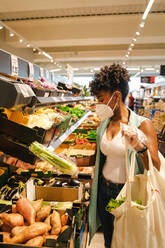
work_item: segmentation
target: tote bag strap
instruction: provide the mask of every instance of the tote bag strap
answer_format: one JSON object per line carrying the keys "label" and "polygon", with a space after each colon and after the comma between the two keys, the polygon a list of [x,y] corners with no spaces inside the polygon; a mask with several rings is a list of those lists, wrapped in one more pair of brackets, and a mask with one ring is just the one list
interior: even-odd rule
{"label": "tote bag strap", "polygon": [[134,172],[135,168],[135,151],[132,152],[131,159],[130,169],[128,171],[128,144],[126,140],[125,141],[125,162],[126,178],[126,200],[130,205],[131,203],[131,181],[133,181]]}

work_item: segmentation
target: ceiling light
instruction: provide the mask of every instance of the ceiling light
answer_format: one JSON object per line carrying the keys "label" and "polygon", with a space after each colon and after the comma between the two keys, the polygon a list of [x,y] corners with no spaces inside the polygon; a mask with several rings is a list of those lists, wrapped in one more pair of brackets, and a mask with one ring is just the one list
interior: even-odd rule
{"label": "ceiling light", "polygon": [[157,68],[156,72],[159,73],[160,72]]}
{"label": "ceiling light", "polygon": [[99,66],[98,68],[96,68],[98,67],[94,68],[95,71],[100,70]]}
{"label": "ceiling light", "polygon": [[127,63],[123,62],[121,63],[124,65]]}
{"label": "ceiling light", "polygon": [[144,69],[140,69],[141,74],[143,71],[144,73]]}
{"label": "ceiling light", "polygon": [[14,36],[14,33],[11,33],[9,34],[11,38],[12,37]]}
{"label": "ceiling light", "polygon": [[145,23],[143,22],[142,22],[138,25],[142,28],[143,28]]}
{"label": "ceiling light", "polygon": [[145,68],[145,70],[153,70],[151,71],[155,70],[155,69],[151,67],[152,68]]}
{"label": "ceiling light", "polygon": [[2,24],[1,26],[0,24],[0,30],[4,29],[3,28]]}
{"label": "ceiling light", "polygon": [[136,38],[133,38],[133,41],[136,42]]}
{"label": "ceiling light", "polygon": [[45,52],[43,50],[42,54],[48,58],[52,60],[52,56],[51,56]]}
{"label": "ceiling light", "polygon": [[61,64],[60,66],[59,64],[59,68],[62,68]]}
{"label": "ceiling light", "polygon": [[130,51],[133,49],[130,47],[127,49]]}
{"label": "ceiling light", "polygon": [[38,49],[35,48],[33,48],[33,52],[34,52]]}
{"label": "ceiling light", "polygon": [[56,72],[62,70],[59,68],[55,69],[49,71],[53,72]]}
{"label": "ceiling light", "polygon": [[133,47],[135,45],[132,43],[129,45]]}
{"label": "ceiling light", "polygon": [[39,56],[41,53],[41,51],[38,51]]}
{"label": "ceiling light", "polygon": [[95,71],[92,69],[89,71],[92,73]]}
{"label": "ceiling light", "polygon": [[150,0],[143,15],[142,18],[142,20],[145,20],[146,19],[149,12],[155,0]]}
{"label": "ceiling light", "polygon": [[128,58],[128,54],[127,54],[124,56]]}
{"label": "ceiling light", "polygon": [[30,44],[27,44],[27,47],[30,47]]}
{"label": "ceiling light", "polygon": [[23,39],[19,39],[19,42],[22,43],[23,41]]}
{"label": "ceiling light", "polygon": [[55,60],[51,59],[51,63],[55,62],[53,61]]}
{"label": "ceiling light", "polygon": [[72,67],[73,71],[78,71],[80,69],[78,68],[73,68]]}
{"label": "ceiling light", "polygon": [[140,35],[140,31],[139,33],[137,30],[136,35]]}

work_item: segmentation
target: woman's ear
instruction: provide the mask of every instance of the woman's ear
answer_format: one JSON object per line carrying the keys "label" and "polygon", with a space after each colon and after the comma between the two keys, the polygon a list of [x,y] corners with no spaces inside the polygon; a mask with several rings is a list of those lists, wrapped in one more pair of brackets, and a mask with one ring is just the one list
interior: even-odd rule
{"label": "woman's ear", "polygon": [[117,101],[117,98],[120,102],[122,100],[122,96],[121,92],[117,90],[116,92],[115,90],[115,95]]}

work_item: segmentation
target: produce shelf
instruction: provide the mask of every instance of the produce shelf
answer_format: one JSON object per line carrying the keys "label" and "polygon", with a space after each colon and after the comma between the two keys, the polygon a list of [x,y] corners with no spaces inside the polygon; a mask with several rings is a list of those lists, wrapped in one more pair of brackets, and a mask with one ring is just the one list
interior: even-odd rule
{"label": "produce shelf", "polygon": [[52,106],[56,105],[60,103],[67,103],[72,102],[85,101],[93,99],[93,97],[78,97],[72,96],[74,97],[66,96],[61,96],[59,97],[37,97],[37,98],[39,102],[35,106],[36,108],[44,106]]}
{"label": "produce shelf", "polygon": [[61,137],[56,140],[51,142],[50,145],[49,147],[48,145],[48,149],[52,151],[53,151],[64,142],[65,139],[76,129],[77,129],[77,127],[81,125],[81,124],[92,112],[90,111],[88,112],[78,121],[72,126],[68,129],[66,131],[63,135],[59,136]]}

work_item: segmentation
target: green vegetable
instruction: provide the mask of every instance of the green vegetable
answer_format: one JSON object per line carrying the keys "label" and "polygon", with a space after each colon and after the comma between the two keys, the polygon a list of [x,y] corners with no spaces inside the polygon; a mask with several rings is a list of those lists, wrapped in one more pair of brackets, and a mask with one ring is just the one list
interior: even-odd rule
{"label": "green vegetable", "polygon": [[[124,204],[125,198],[126,197],[122,197],[120,200],[116,200],[112,198],[110,200],[107,206],[106,207],[106,211],[110,212],[115,209],[119,207],[123,202]],[[135,200],[134,202],[137,204],[142,205],[142,201],[140,200]],[[136,206],[138,209],[143,210],[143,208],[141,208],[137,206]]]}
{"label": "green vegetable", "polygon": [[80,118],[84,115],[85,111],[81,109],[77,108],[70,107],[66,106],[57,106],[57,108],[72,115],[77,117]]}
{"label": "green vegetable", "polygon": [[47,161],[52,165],[56,167],[62,172],[66,174],[73,175],[75,175],[77,172],[77,166],[73,163],[62,158],[58,156],[53,152],[50,151],[45,147],[41,144],[35,141],[31,144],[29,150],[37,156]]}
{"label": "green vegetable", "polygon": [[119,207],[123,202],[124,204],[125,198],[126,197],[122,197],[120,200],[116,200],[112,198],[110,200],[107,206],[106,207],[106,211],[110,212],[115,209]]}

